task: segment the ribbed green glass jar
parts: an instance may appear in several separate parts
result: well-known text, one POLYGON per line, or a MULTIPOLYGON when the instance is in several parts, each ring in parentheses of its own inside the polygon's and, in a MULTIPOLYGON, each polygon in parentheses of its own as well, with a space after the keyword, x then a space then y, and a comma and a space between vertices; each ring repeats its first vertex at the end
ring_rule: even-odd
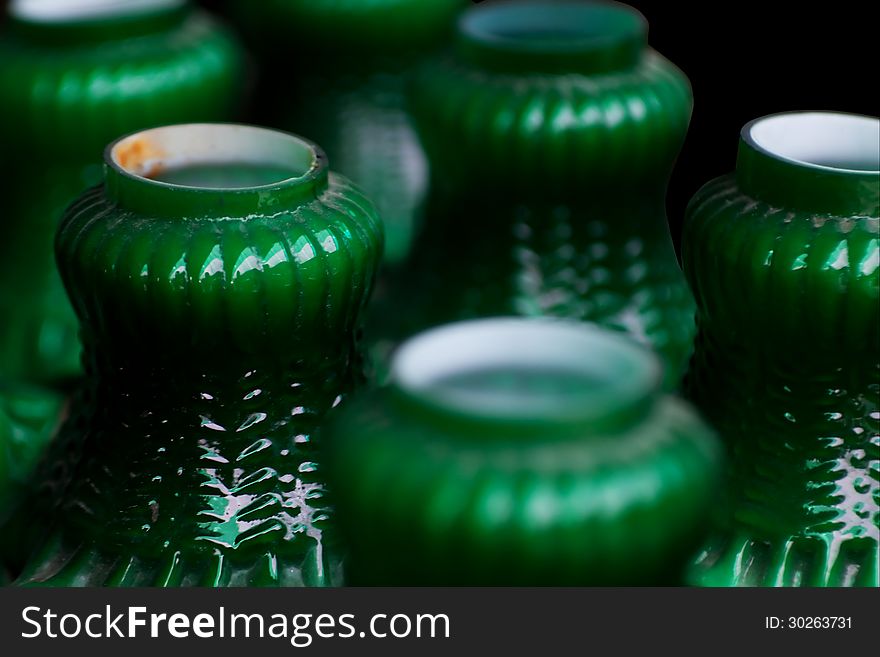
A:
MULTIPOLYGON (((659 351, 668 368, 667 383, 676 384, 690 352, 693 334, 693 302, 677 263, 665 215, 666 185, 689 124, 692 102, 690 87, 683 73, 647 46, 646 22, 634 9, 618 4, 556 1, 503 3, 470 9, 459 22, 455 52, 424 67, 413 90, 413 111, 430 162, 431 188, 426 227, 413 251, 407 271, 388 305, 408 308, 401 321, 376 327, 379 337, 401 338, 425 327, 457 319, 505 314, 562 316, 593 321, 628 333, 659 351)), ((381 320, 393 314, 380 310, 381 320)))
POLYGON ((354 400, 331 420, 324 436, 325 459, 340 522, 351 548, 350 574, 352 583, 376 585, 606 585, 678 583, 683 566, 702 536, 703 521, 717 487, 721 451, 713 434, 686 404, 660 391, 660 363, 647 350, 619 334, 589 324, 551 319, 502 318, 457 323, 434 329, 405 342, 394 356, 390 385, 354 400))
POLYGON ((263 1, 235 0, 230 4, 237 21, 254 49, 261 54, 264 70, 255 112, 262 122, 310 136, 324 147, 335 168, 361 186, 377 206, 386 226, 386 263, 396 265, 408 254, 418 222, 427 186, 427 165, 406 105, 406 80, 415 66, 449 40, 454 17, 467 4, 466 0, 269 0, 263 1), (295 76, 289 74, 290 58, 307 63, 298 67, 295 76))
POLYGON ((323 476, 316 453, 315 434, 325 416, 360 379, 356 332, 381 256, 382 228, 372 204, 345 179, 329 172, 324 154, 310 142, 275 130, 227 124, 190 124, 153 129, 126 137, 106 149, 105 184, 82 195, 67 211, 55 243, 60 271, 82 326, 87 374, 84 396, 61 435, 67 448, 54 467, 77 462, 66 482, 50 482, 57 490, 50 537, 32 559, 18 582, 48 585, 338 585, 342 568, 323 491, 323 476))
POLYGON ((101 152, 108 142, 127 132, 162 124, 198 120, 229 120, 241 92, 242 52, 229 32, 204 13, 190 8, 184 0, 16 0, 10 4, 10 16, 0 39, 0 106, 3 110, 0 138, 5 150, 0 167, 5 192, 0 253, 0 375, 52 383, 77 376, 81 371, 77 324, 55 270, 52 246, 56 226, 64 209, 83 189, 100 181, 101 152))
POLYGON ((829 586, 878 585, 880 522, 880 221, 880 124, 876 118, 824 112, 793 112, 761 118, 743 128, 735 173, 712 181, 698 192, 688 208, 683 244, 684 267, 697 301, 699 334, 688 380, 689 393, 726 440, 731 457, 726 503, 718 509, 717 536, 706 545, 691 573, 691 582, 706 585, 829 586))

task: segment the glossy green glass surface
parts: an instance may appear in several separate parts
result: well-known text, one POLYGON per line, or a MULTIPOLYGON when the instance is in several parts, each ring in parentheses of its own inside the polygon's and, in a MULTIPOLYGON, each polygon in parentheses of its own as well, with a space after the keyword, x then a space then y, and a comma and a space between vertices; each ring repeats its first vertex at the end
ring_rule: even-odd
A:
POLYGON ((340 522, 351 548, 350 573, 352 583, 375 585, 600 585, 678 583, 682 566, 702 536, 703 521, 717 487, 721 451, 715 437, 688 405, 661 392, 660 362, 645 349, 618 334, 589 324, 545 319, 506 318, 456 323, 435 329, 404 343, 394 356, 390 385, 353 400, 332 419, 324 436, 328 474, 340 522))
POLYGON ((241 92, 243 54, 230 32, 202 12, 190 9, 186 3, 158 3, 164 6, 137 12, 125 11, 125 2, 109 13, 77 18, 75 0, 66 5, 54 3, 60 15, 39 17, 26 13, 12 13, 0 37, 0 104, 4 111, 0 134, 4 154, 0 167, 6 191, 0 257, 0 375, 52 383, 81 374, 78 325, 55 269, 52 242, 63 209, 84 189, 101 181, 101 152, 109 141, 134 130, 173 122, 230 119, 241 92))
POLYGON ((466 0, 272 0, 258 3, 240 0, 232 3, 238 21, 263 60, 265 69, 256 113, 265 123, 308 135, 324 147, 335 168, 361 186, 377 206, 386 226, 386 263, 397 265, 408 254, 419 221, 427 185, 427 162, 416 135, 406 103, 406 79, 415 66, 449 39, 454 16, 466 5, 466 0), (292 79, 287 74, 290 60, 307 62, 292 79))
POLYGON ((31 560, 19 582, 46 585, 254 585, 315 586, 341 583, 341 563, 323 490, 315 433, 325 416, 361 378, 355 333, 381 256, 382 228, 372 204, 345 179, 329 172, 324 154, 309 142, 276 131, 232 125, 184 125, 138 133, 107 149, 104 185, 82 195, 67 211, 56 242, 59 269, 81 323, 88 380, 48 467, 68 473, 65 481, 49 480, 48 490, 34 504, 54 501, 50 537, 31 560), (296 177, 260 187, 220 189, 168 185, 138 175, 152 171, 155 152, 175 161, 207 145, 227 152, 194 158, 194 163, 228 163, 230 154, 241 154, 241 161, 294 170, 296 177))
POLYGON ((524 2, 472 8, 459 22, 455 51, 424 66, 414 86, 412 106, 430 162, 431 189, 426 222, 397 288, 389 294, 388 307, 407 307, 399 323, 383 305, 377 306, 377 335, 392 342, 428 326, 463 318, 499 315, 553 315, 599 322, 655 347, 668 366, 667 383, 675 384, 690 352, 693 333, 693 302, 675 258, 665 215, 666 184, 689 124, 692 102, 688 81, 679 70, 647 46, 647 28, 640 14, 623 5, 582 2, 524 2))
POLYGON ((683 244, 684 268, 697 300, 699 333, 687 385, 689 393, 726 440, 730 457, 726 499, 716 518, 716 537, 704 546, 690 575, 691 583, 705 585, 828 586, 877 585, 880 532, 880 230, 880 130, 876 119, 829 113, 788 113, 758 120, 743 128, 735 174, 715 179, 698 192, 688 208, 683 244))

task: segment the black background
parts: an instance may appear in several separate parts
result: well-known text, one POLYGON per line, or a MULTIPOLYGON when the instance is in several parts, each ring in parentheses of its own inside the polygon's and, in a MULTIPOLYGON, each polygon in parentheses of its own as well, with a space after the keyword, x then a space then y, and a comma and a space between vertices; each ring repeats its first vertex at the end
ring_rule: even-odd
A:
POLYGON ((656 0, 633 1, 628 3, 639 9, 650 22, 650 44, 681 68, 689 77, 694 88, 695 108, 689 134, 671 182, 668 200, 670 223, 677 239, 685 206, 696 190, 711 178, 733 170, 740 128, 750 120, 770 113, 792 110, 831 110, 878 115, 878 63, 880 56, 876 3, 839 1, 818 3, 750 0, 738 2, 663 2, 656 0))

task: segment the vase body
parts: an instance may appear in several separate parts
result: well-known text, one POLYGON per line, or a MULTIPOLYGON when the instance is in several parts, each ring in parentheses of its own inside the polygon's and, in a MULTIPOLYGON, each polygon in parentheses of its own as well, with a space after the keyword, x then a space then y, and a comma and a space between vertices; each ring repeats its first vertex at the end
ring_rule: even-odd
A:
POLYGON ((688 393, 724 438, 730 455, 726 503, 719 507, 715 537, 703 548, 690 576, 693 583, 705 585, 826 586, 877 585, 880 440, 880 373, 878 211, 880 176, 877 165, 879 136, 877 119, 830 113, 791 113, 762 118, 744 127, 736 173, 714 180, 699 191, 688 208, 683 244, 684 267, 697 300, 699 333, 687 383, 688 393))
POLYGON ((390 266, 398 265, 409 251, 421 213, 427 186, 427 165, 405 100, 408 75, 424 58, 448 41, 454 16, 466 3, 462 0, 283 0, 260 3, 244 2, 233 3, 236 19, 265 63, 255 113, 263 123, 310 136, 324 147, 335 169, 358 184, 375 203, 386 226, 385 262, 390 266), (292 84, 280 85, 291 57, 300 58, 309 64, 298 69, 292 84))
POLYGON ((589 324, 545 319, 506 318, 457 323, 431 330, 404 343, 394 356, 390 385, 357 399, 332 420, 325 437, 327 467, 341 523, 351 550, 351 578, 358 585, 604 585, 678 583, 681 568, 702 534, 704 517, 716 489, 720 451, 713 434, 689 406, 660 392, 660 365, 649 351, 618 334, 589 324))
POLYGON ((186 3, 141 3, 141 11, 126 10, 125 3, 107 1, 108 9, 87 17, 77 16, 76 2, 57 9, 61 15, 27 9, 39 3, 19 3, 24 9, 12 13, 0 40, 0 103, 5 109, 0 135, 7 156, 0 167, 9 190, 0 253, 0 375, 54 384, 81 374, 78 326, 54 267, 53 238, 63 209, 84 189, 101 181, 101 151, 111 140, 138 129, 182 121, 231 119, 240 89, 243 55, 232 34, 201 11, 190 9, 186 3))
POLYGON ((346 180, 329 172, 322 152, 308 142, 283 133, 247 126, 196 124, 150 130, 119 141, 108 151, 105 184, 84 194, 68 209, 56 240, 59 269, 82 327, 87 378, 81 397, 60 437, 77 458, 61 457, 53 469, 68 472, 64 481, 52 480, 43 499, 56 501, 47 521, 50 533, 18 581, 30 585, 324 585, 341 583, 341 565, 316 453, 316 432, 323 418, 360 379, 356 330, 381 254, 381 225, 370 202, 346 180), (210 157, 199 188, 165 183, 154 162, 210 157), (248 173, 211 169, 242 160, 259 163, 274 182, 248 187, 228 183, 248 173))
POLYGON ((591 3, 525 3, 473 8, 459 23, 455 52, 424 66, 414 85, 412 107, 430 163, 431 187, 424 229, 390 303, 410 309, 396 326, 377 328, 377 334, 395 339, 442 321, 493 315, 551 315, 587 320, 624 331, 655 348, 668 366, 670 383, 678 376, 688 356, 693 332, 692 301, 675 258, 664 209, 667 180, 687 130, 692 104, 690 87, 682 72, 646 46, 646 28, 640 15, 623 6, 591 3), (581 36, 578 31, 599 30, 601 38, 581 36), (545 40, 555 29, 562 37, 545 40))

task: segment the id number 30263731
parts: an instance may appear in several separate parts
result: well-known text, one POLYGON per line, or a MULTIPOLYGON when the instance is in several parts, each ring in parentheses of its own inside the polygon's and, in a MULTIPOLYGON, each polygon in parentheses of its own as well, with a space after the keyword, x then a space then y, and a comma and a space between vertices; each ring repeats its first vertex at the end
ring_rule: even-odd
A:
POLYGON ((852 627, 852 618, 841 616, 792 616, 786 617, 764 616, 765 629, 851 629, 852 627))

